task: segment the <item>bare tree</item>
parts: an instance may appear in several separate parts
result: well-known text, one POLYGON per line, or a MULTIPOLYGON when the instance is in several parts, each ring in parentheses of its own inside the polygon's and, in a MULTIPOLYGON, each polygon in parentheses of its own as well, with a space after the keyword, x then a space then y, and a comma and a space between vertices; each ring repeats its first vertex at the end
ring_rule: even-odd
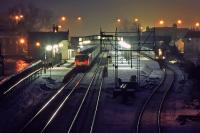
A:
POLYGON ((8 13, 10 17, 10 19, 12 23, 18 30, 23 31, 37 31, 46 30, 50 28, 53 23, 53 16, 51 11, 49 10, 44 10, 39 8, 32 4, 26 4, 28 5, 22 4, 18 4, 20 5, 15 5, 15 6, 9 9, 8 13), (20 18, 15 18, 18 17, 20 18))
POLYGON ((119 31, 124 32, 130 32, 137 31, 137 30, 139 23, 128 21, 130 20, 125 19, 124 20, 119 27, 119 31))

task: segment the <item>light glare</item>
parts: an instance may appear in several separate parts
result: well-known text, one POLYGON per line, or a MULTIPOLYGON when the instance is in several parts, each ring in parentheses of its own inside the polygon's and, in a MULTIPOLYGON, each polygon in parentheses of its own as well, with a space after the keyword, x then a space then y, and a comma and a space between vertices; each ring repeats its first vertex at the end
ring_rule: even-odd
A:
POLYGON ((51 45, 47 45, 46 47, 46 51, 51 51, 52 50, 52 46, 51 45))
POLYGON ((123 41, 119 41, 118 44, 127 49, 130 49, 131 47, 131 45, 123 41))

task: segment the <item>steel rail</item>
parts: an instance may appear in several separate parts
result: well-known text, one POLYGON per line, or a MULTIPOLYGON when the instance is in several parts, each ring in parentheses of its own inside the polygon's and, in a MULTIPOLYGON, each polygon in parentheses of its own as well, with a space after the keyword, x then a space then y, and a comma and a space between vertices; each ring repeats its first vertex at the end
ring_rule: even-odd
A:
POLYGON ((98 95, 96 104, 94 113, 92 121, 92 124, 90 129, 90 133, 94 132, 93 131, 96 118, 97 110, 98 112, 99 103, 101 95, 103 84, 104 79, 102 77, 100 84, 98 95))
POLYGON ((173 69, 169 69, 173 72, 173 81, 169 87, 165 92, 162 98, 161 103, 160 103, 158 112, 157 117, 158 132, 159 133, 161 133, 161 115, 164 103, 167 97, 167 96, 172 88, 174 87, 174 84, 176 77, 175 71, 173 69))
MULTIPOLYGON (((91 90, 92 84, 93 84, 97 74, 99 70, 99 66, 100 68, 99 64, 100 65, 102 61, 102 57, 98 64, 98 67, 96 69, 91 81, 90 82, 89 86, 88 87, 82 100, 76 113, 75 116, 72 121, 69 127, 67 132, 70 133, 71 132, 76 121, 80 113, 84 103, 85 102, 87 97, 89 93, 90 88, 91 90)), ((102 56, 103 58, 103 55, 102 56)), ((100 74, 99 75, 100 77, 100 74)))
POLYGON ((3 95, 5 95, 11 91, 18 85, 19 85, 24 81, 36 73, 42 70, 42 68, 39 69, 31 73, 25 77, 23 78, 13 85, 7 90, 3 92, 3 95))
MULTIPOLYGON (((27 122, 19 132, 20 133, 22 133, 25 129, 26 128, 33 122, 33 120, 37 119, 35 118, 39 116, 39 114, 41 114, 41 112, 47 108, 49 104, 53 102, 51 101, 54 101, 61 92, 63 92, 64 88, 67 86, 74 80, 75 76, 72 77, 74 78, 72 78, 66 83, 52 96, 40 109, 31 119, 27 122)), ((81 76, 81 78, 80 81, 82 78, 81 76)), ((84 78, 84 75, 83 76, 84 78)))
POLYGON ((147 106, 150 101, 159 88, 163 85, 166 78, 166 70, 164 70, 164 77, 160 83, 153 91, 149 97, 147 99, 143 105, 140 111, 139 116, 137 121, 136 132, 137 133, 141 132, 140 131, 140 128, 142 117, 147 106))
POLYGON ((42 133, 43 133, 46 129, 56 116, 63 106, 67 101, 72 94, 76 89, 77 87, 85 76, 87 74, 84 74, 79 80, 76 84, 67 95, 65 98, 56 110, 52 115, 46 124, 43 128, 41 132, 42 133))
MULTIPOLYGON (((175 73, 171 70, 173 73, 173 79, 170 84, 169 86, 164 93, 161 99, 161 101, 158 107, 156 120, 157 124, 157 129, 158 133, 161 133, 161 121, 160 123, 161 117, 162 109, 167 96, 169 92, 173 86, 173 85, 175 81, 175 73)), ((143 115, 148 105, 152 98, 155 94, 163 85, 166 79, 166 70, 165 72, 165 76, 161 82, 158 87, 156 87, 148 98, 143 105, 141 110, 139 114, 139 116, 137 122, 136 133, 139 133, 140 131, 140 127, 143 115)))
POLYGON ((91 80, 89 85, 82 100, 80 105, 75 115, 74 119, 73 119, 67 132, 70 133, 78 117, 78 115, 79 115, 85 101, 87 96, 88 96, 89 90, 91 89, 93 82, 94 84, 94 80, 96 77, 96 73, 97 75, 98 69, 99 68, 98 66, 92 78, 92 80, 91 80))

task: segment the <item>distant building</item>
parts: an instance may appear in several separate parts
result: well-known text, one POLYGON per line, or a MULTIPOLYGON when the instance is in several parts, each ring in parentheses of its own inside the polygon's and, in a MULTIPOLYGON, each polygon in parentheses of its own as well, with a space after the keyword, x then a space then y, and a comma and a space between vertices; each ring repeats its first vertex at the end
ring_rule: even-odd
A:
POLYGON ((1 50, 1 54, 5 56, 15 56, 26 55, 27 53, 27 42, 25 41, 26 39, 21 44, 20 39, 23 37, 17 34, 6 25, 0 25, 0 43, 2 46, 1 50))
POLYGON ((170 46, 175 46, 175 42, 180 39, 183 39, 184 38, 186 34, 189 30, 188 28, 177 28, 176 24, 175 26, 169 27, 155 27, 147 29, 147 31, 143 33, 143 36, 148 36, 149 32, 150 29, 151 31, 155 30, 155 33, 154 33, 156 37, 156 40, 158 43, 163 41, 169 43, 170 46))
POLYGON ((71 46, 72 48, 78 50, 75 52, 80 51, 82 50, 80 49, 90 48, 88 47, 93 47, 95 45, 100 45, 100 36, 98 35, 88 35, 90 36, 85 36, 71 37, 70 44, 71 42, 71 46))
POLYGON ((187 28, 178 28, 175 26, 173 27, 155 27, 155 30, 156 36, 169 36, 173 39, 176 40, 178 38, 184 38, 185 34, 190 30, 187 28))
POLYGON ((71 51, 69 44, 69 32, 29 32, 28 35, 28 55, 33 58, 36 59, 44 59, 46 58, 51 59, 49 58, 54 59, 59 58, 59 60, 66 60, 70 58, 71 58, 71 51))
POLYGON ((184 41, 184 58, 187 60, 189 60, 196 64, 200 58, 200 31, 190 30, 190 32, 189 30, 185 36, 184 41))

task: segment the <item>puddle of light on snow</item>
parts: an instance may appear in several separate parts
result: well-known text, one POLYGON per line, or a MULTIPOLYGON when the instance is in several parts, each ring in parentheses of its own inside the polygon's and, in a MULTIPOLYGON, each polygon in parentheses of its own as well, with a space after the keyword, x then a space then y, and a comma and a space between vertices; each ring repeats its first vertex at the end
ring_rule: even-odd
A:
POLYGON ((16 63, 16 71, 18 72, 23 70, 27 67, 28 67, 29 64, 23 60, 17 60, 16 63))

